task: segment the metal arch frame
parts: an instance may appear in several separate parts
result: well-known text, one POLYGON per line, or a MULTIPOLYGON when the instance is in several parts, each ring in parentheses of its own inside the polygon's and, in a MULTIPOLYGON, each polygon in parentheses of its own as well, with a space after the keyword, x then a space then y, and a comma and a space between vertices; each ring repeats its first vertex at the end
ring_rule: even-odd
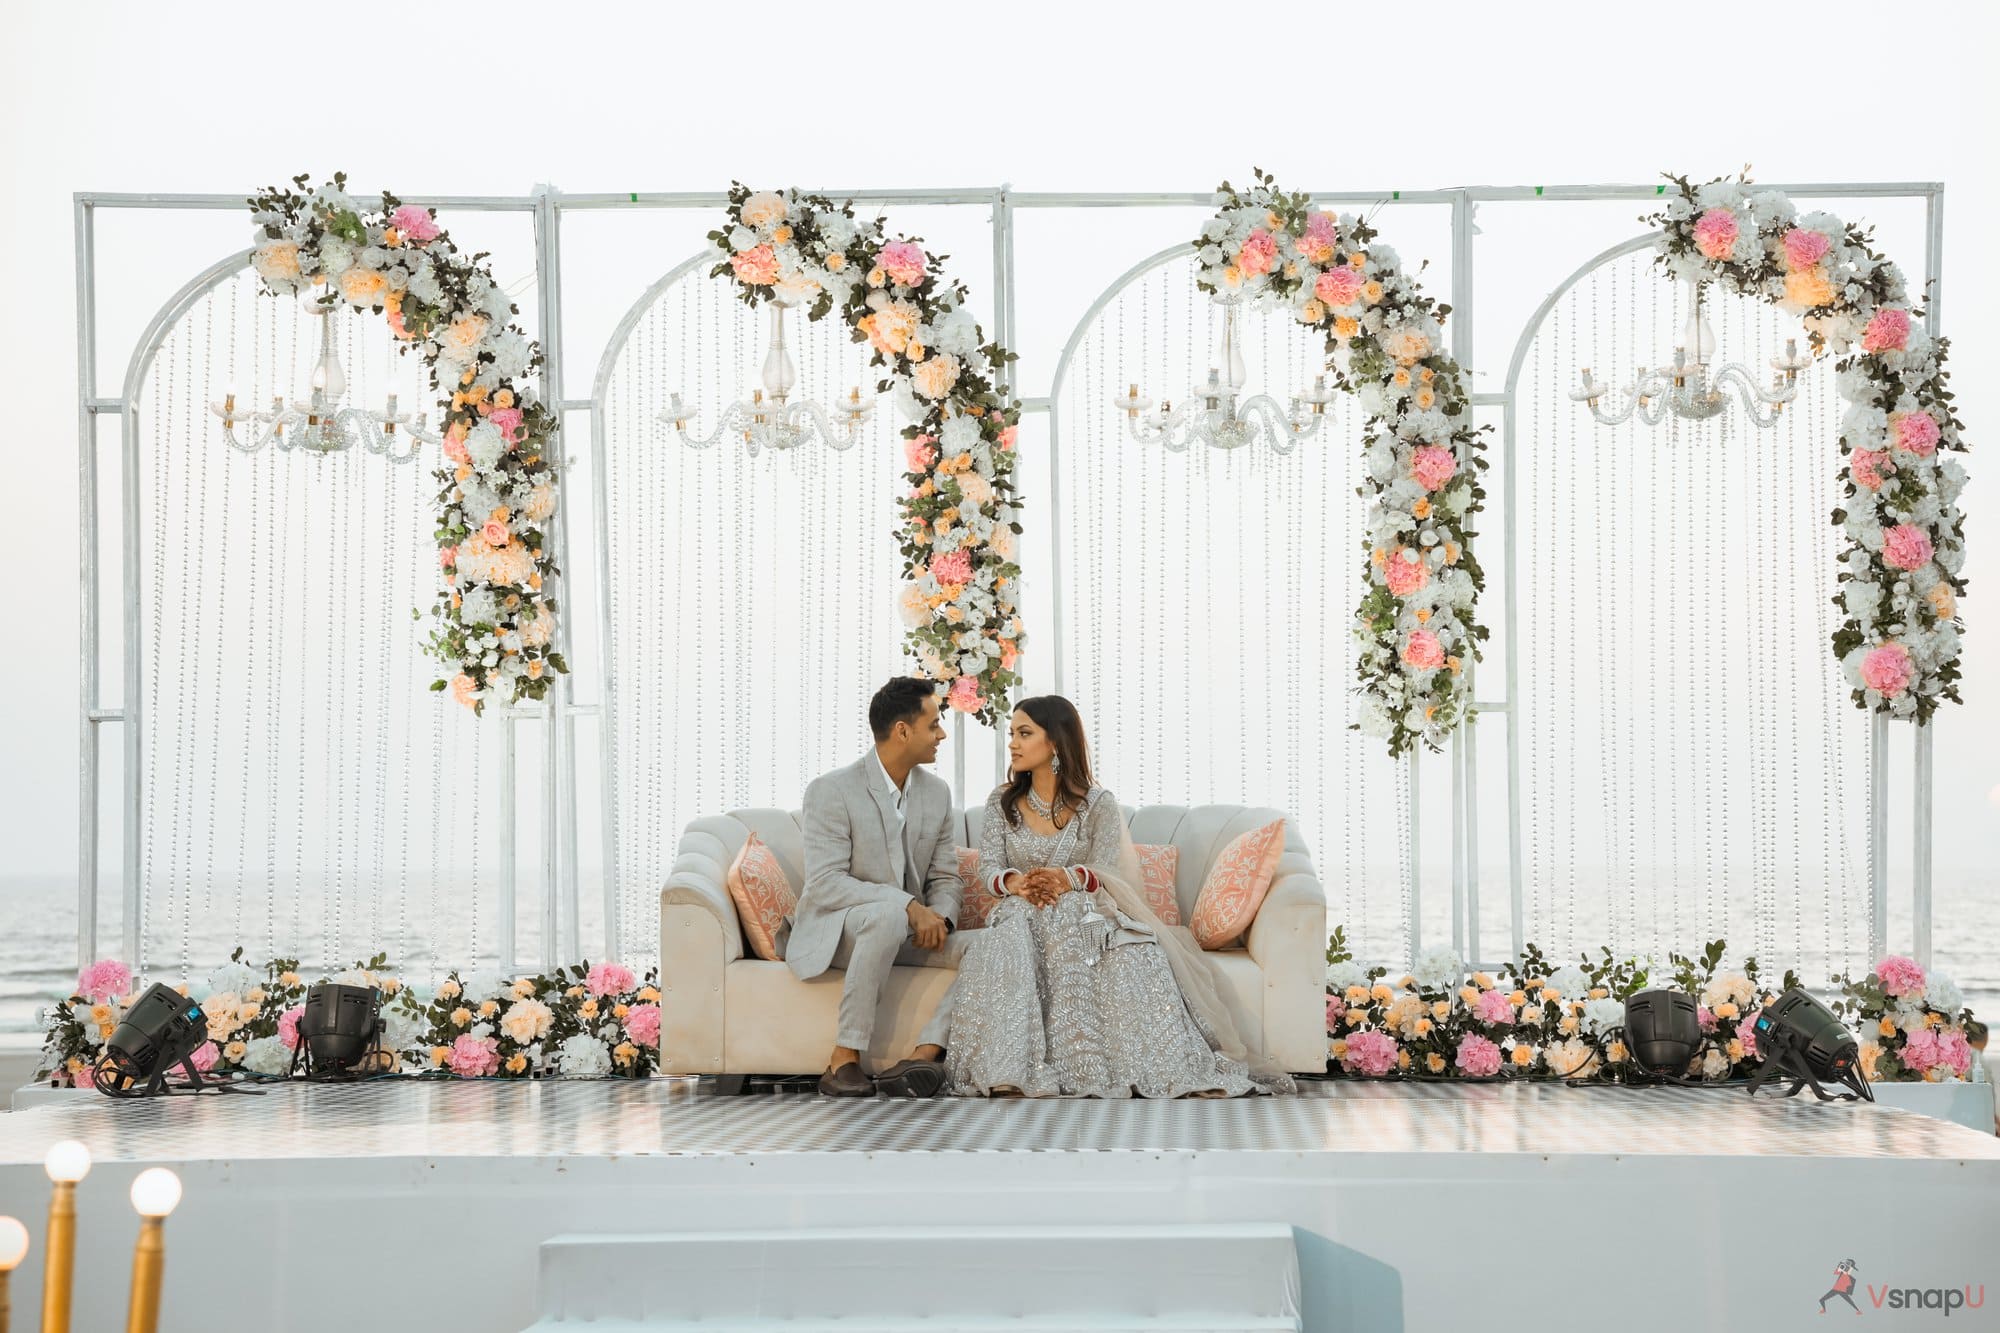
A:
POLYGON ((600 831, 607 958, 612 956, 622 925, 616 878, 617 854, 614 836, 615 784, 610 733, 617 723, 617 681, 614 667, 612 597, 609 569, 609 484, 605 465, 608 455, 604 410, 612 371, 633 330, 662 295, 706 262, 708 254, 702 250, 669 270, 649 286, 620 319, 607 341, 592 381, 590 447, 592 483, 593 541, 597 557, 596 601, 599 708, 603 723, 599 747, 600 783, 600 831))
MULTIPOLYGON (((96 948, 100 818, 99 727, 114 722, 125 727, 124 890, 127 941, 136 936, 139 884, 131 866, 138 856, 140 740, 134 617, 137 563, 132 396, 98 397, 94 219, 98 209, 240 210, 240 194, 85 192, 73 195, 76 262, 81 662, 78 905, 80 963, 91 962, 96 948), (101 699, 97 418, 116 414, 124 427, 122 447, 126 698, 114 709, 101 699)), ((564 210, 721 208, 728 196, 720 191, 564 193, 545 184, 526 196, 408 196, 409 202, 465 211, 528 212, 534 214, 543 398, 558 413, 590 411, 595 449, 598 401, 562 397, 560 222, 564 210)), ((579 950, 573 717, 598 714, 605 705, 574 702, 574 681, 564 677, 545 706, 506 711, 510 776, 514 721, 539 717, 551 734, 544 783, 544 953, 554 960, 564 935, 579 950)), ((1009 347, 1017 344, 1013 216, 1016 209, 1201 207, 1212 203, 1213 192, 1021 192, 999 187, 869 190, 816 189, 864 205, 990 205, 993 209, 994 338, 1009 347)), ((1606 185, 1314 192, 1320 203, 1368 206, 1396 202, 1452 207, 1452 349, 1461 366, 1472 373, 1474 209, 1483 202, 1654 200, 1664 192, 1658 185, 1606 185)), ((1478 954, 1476 725, 1461 727, 1452 747, 1453 939, 1478 954)), ((1940 331, 1943 184, 1936 182, 1814 183, 1772 185, 1795 198, 1923 198, 1926 206, 1926 317, 1933 337, 1940 331)), ((1517 723, 1512 705, 1518 669, 1513 638, 1513 472, 1504 485, 1509 658, 1506 698, 1475 703, 1475 710, 1507 715, 1510 852, 1514 936, 1520 938, 1517 723)), ((1915 950, 1927 964, 1931 950, 1932 732, 1919 726, 1915 735, 1915 950)), ((1871 758, 1872 936, 1885 939, 1887 719, 1876 717, 1871 758)), ((1505 409, 1504 457, 1511 463, 1515 392, 1512 373, 1506 392, 1472 392, 1471 407, 1505 409)), ((1054 397, 1021 395, 1024 411, 1052 413, 1051 450, 1058 449, 1054 397)), ((559 559, 567 570, 570 525, 560 514, 554 526, 559 559)), ((1119 287, 1186 247, 1174 247, 1124 275, 1119 287)), ((1420 903, 1412 883, 1411 949, 1420 942, 1420 903)), ((1054 638, 1060 672, 1060 573, 1056 569, 1054 638)), ((995 772, 1004 769, 1005 735, 995 734, 995 772)), ((1076 341, 1073 333, 1054 382, 1060 388, 1076 341)), ((959 746, 957 787, 963 793, 965 755, 959 746)), ((1060 495, 1052 489, 1049 513, 1059 515, 1060 495)), ((1412 756, 1413 840, 1417 768, 1412 756)), ((557 638, 567 647, 567 615, 557 638)), ((1547 302, 1523 338, 1546 316, 1547 302)))

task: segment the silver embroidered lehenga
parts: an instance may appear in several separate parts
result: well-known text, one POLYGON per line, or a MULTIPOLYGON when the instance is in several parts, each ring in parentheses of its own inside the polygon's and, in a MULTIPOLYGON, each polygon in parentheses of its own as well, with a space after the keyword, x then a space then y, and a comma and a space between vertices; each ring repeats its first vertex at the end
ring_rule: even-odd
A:
POLYGON ((1052 835, 1009 824, 996 789, 984 811, 978 872, 965 893, 993 893, 1003 872, 1049 867, 1064 871, 1076 886, 1045 909, 1010 894, 992 910, 987 927, 969 938, 955 984, 954 1017, 946 1052, 946 1094, 977 1097, 1008 1089, 1034 1097, 1168 1098, 1199 1094, 1228 1096, 1295 1090, 1282 1071, 1253 1066, 1219 1000, 1210 966, 1181 928, 1166 926, 1147 907, 1138 886, 1137 862, 1121 809, 1108 791, 1094 787, 1074 816, 1052 835))

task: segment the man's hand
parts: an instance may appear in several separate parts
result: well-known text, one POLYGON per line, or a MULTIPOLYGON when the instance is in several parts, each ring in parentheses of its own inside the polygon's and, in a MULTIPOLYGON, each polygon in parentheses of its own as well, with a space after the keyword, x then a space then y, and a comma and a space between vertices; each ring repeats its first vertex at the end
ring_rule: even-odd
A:
POLYGON ((927 950, 935 950, 944 946, 947 934, 945 918, 913 897, 907 909, 907 915, 914 940, 918 947, 927 950))

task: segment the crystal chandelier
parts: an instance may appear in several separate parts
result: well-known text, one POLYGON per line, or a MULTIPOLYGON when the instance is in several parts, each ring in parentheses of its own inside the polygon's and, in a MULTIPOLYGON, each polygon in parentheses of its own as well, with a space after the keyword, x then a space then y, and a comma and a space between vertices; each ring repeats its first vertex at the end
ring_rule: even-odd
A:
POLYGON ((398 463, 408 463, 417 456, 421 443, 439 443, 441 436, 431 431, 422 412, 398 414, 396 392, 388 391, 385 411, 339 406, 346 388, 345 375, 332 347, 332 307, 314 306, 311 312, 321 320, 320 355, 311 376, 309 402, 303 407, 295 403, 288 406, 283 395, 274 395, 269 411, 237 408, 235 386, 228 386, 222 403, 210 403, 210 411, 222 419, 225 439, 234 449, 253 454, 267 446, 323 453, 345 452, 358 446, 398 463), (240 438, 236 428, 242 422, 253 428, 248 439, 240 438), (406 445, 396 438, 401 427, 406 445))
POLYGON ((688 427, 699 409, 685 402, 678 391, 670 395, 670 406, 656 417, 660 425, 672 427, 682 442, 695 449, 709 448, 726 435, 739 435, 749 456, 754 457, 763 449, 790 451, 819 438, 835 451, 845 451, 859 441, 861 428, 874 411, 873 395, 864 398, 861 387, 852 387, 831 413, 811 399, 791 400, 798 376, 786 341, 786 315, 793 302, 773 299, 769 341, 761 375, 762 387, 754 390, 750 398, 729 404, 712 432, 700 436, 688 427))
POLYGON ((1615 396, 1610 386, 1595 381, 1588 367, 1580 369, 1581 386, 1568 394, 1572 401, 1587 403, 1594 420, 1607 425, 1621 424, 1636 414, 1648 425, 1656 425, 1669 414, 1694 421, 1719 416, 1729 408, 1729 389, 1735 393, 1751 423, 1765 429, 1775 426, 1785 404, 1796 398, 1798 372, 1811 364, 1811 358, 1799 356, 1796 338, 1787 338, 1784 355, 1770 360, 1775 373, 1768 389, 1760 387, 1753 373, 1738 362, 1709 367, 1717 345, 1714 333, 1701 309, 1701 287, 1691 283, 1691 309, 1671 366, 1655 369, 1638 367, 1632 381, 1615 396))
POLYGON ((1141 444, 1159 443, 1172 452, 1181 452, 1197 441, 1230 451, 1261 439, 1278 455, 1289 455, 1300 440, 1317 436, 1324 420, 1324 407, 1335 396, 1320 373, 1310 389, 1292 396, 1289 411, 1268 395, 1260 394, 1238 401, 1247 376, 1237 326, 1239 296, 1215 297, 1224 312, 1215 365, 1210 368, 1205 382, 1192 387, 1187 400, 1177 407, 1164 400, 1150 408, 1135 382, 1111 401, 1125 413, 1128 435, 1141 444))

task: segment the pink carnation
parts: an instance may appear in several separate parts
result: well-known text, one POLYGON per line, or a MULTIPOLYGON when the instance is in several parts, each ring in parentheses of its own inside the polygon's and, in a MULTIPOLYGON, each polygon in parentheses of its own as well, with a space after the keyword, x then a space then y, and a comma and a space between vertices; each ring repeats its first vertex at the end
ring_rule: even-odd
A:
POLYGON ((1887 478, 1884 468, 1891 461, 1887 452, 1856 448, 1851 451, 1849 459, 1850 472, 1856 485, 1871 492, 1878 490, 1887 478))
POLYGON ((1911 320, 1908 310, 1896 307, 1886 307, 1877 311, 1866 327, 1862 341, 1862 349, 1871 355, 1886 351, 1906 349, 1911 329, 1911 320))
POLYGON ((938 451, 934 446, 935 436, 921 435, 904 441, 906 460, 906 472, 925 472, 938 459, 938 451))
POLYGON ((448 436, 442 444, 442 451, 448 459, 456 463, 464 464, 469 462, 469 453, 463 439, 448 436))
POLYGON ((441 568, 450 568, 455 564, 459 548, 455 544, 440 548, 439 553, 439 563, 441 568))
POLYGON ((1407 597, 1427 586, 1430 574, 1427 564, 1420 559, 1413 561, 1404 558, 1403 550, 1399 549, 1384 561, 1384 578, 1392 594, 1398 597, 1407 597))
POLYGON ((1433 670, 1443 666, 1445 656, 1436 635, 1429 631, 1420 629, 1412 632, 1401 653, 1402 662, 1418 670, 1433 670))
POLYGON ((1345 1014, 1345 1007, 1340 997, 1328 994, 1325 1001, 1325 1026, 1329 1034, 1333 1031, 1337 1022, 1345 1014))
POLYGON ((1917 411, 1898 415, 1893 421, 1896 446, 1920 457, 1929 457, 1935 452, 1941 433, 1937 420, 1928 411, 1917 411))
POLYGON ((1698 1024, 1703 1032, 1712 1032, 1716 1026, 1716 1019, 1712 1010, 1706 1006, 1698 1006, 1697 1012, 1698 1024))
POLYGON ((636 985, 636 978, 630 969, 613 962, 602 962, 591 968, 587 974, 585 984, 590 994, 600 997, 623 994, 634 989, 636 985))
POLYGON ((1694 234, 1697 248, 1704 257, 1713 260, 1727 260, 1731 256, 1740 233, 1739 225, 1735 216, 1728 208, 1707 209, 1695 223, 1694 234))
POLYGON ((1010 451, 1014 449, 1018 432, 1018 425, 1008 425, 1000 431, 998 439, 1002 449, 1010 451))
POLYGON ((971 580, 971 555, 969 551, 962 549, 935 555, 930 563, 929 572, 940 585, 963 585, 971 580))
POLYGON ((436 239, 442 232, 429 210, 421 206, 406 204, 394 209, 389 218, 389 224, 397 229, 404 239, 417 245, 436 239))
POLYGON ((518 442, 523 437, 523 410, 517 407, 496 408, 487 416, 487 421, 499 430, 509 443, 518 442))
POLYGON ((1869 652, 1863 659, 1860 671, 1864 686, 1887 697, 1897 697, 1912 684, 1914 672, 1912 660, 1906 648, 1898 643, 1887 643, 1869 652))
POLYGON ((1873 971, 1886 994, 1898 998, 1920 997, 1926 989, 1927 979, 1923 969, 1907 956, 1892 955, 1884 957, 1873 971))
POLYGON ((1787 231, 1783 238, 1783 246, 1789 267, 1795 271, 1810 268, 1824 258, 1831 248, 1831 241, 1824 233, 1811 229, 1795 227, 1787 231))
POLYGON ((1741 1043, 1746 1056, 1755 1057, 1757 1052, 1755 1021, 1757 1014, 1746 1015, 1738 1024, 1735 1035, 1741 1043))
POLYGON ((1450 449, 1437 446, 1424 446, 1415 450, 1411 459, 1413 476, 1427 491, 1434 492, 1446 485, 1456 473, 1456 463, 1455 456, 1450 449))
POLYGON ((1481 991, 1475 1006, 1475 1012, 1480 1020, 1489 1024, 1511 1025, 1515 1018, 1515 1012, 1508 995, 1498 989, 1481 991))
POLYGON ((284 1045, 289 1049, 294 1049, 298 1046, 300 1038, 298 1028, 303 1012, 302 1006, 294 1006, 283 1013, 278 1022, 278 1033, 284 1045))
POLYGON ((1971 1063, 1971 1048, 1963 1029, 1952 1028, 1938 1033, 1938 1051, 1941 1062, 1948 1064, 1961 1078, 1968 1075, 1971 1063))
POLYGON ((658 1048, 661 1023, 661 1010, 657 1004, 646 1003, 633 1006, 629 1009, 625 1021, 626 1031, 635 1042, 642 1046, 658 1048))
POLYGON ((1371 1029, 1362 1029, 1347 1036, 1341 1062, 1348 1072, 1371 1076, 1380 1076, 1396 1068, 1398 1049, 1395 1040, 1385 1033, 1371 1029))
POLYGON ((1323 271, 1315 281, 1314 295, 1331 307, 1338 308, 1350 305, 1356 300, 1366 282, 1359 271, 1349 266, 1342 266, 1323 271))
POLYGON ((911 241, 900 240, 886 243, 878 253, 877 263, 893 280, 902 285, 914 287, 923 281, 925 274, 925 256, 921 246, 911 241))
POLYGON ((954 681, 947 698, 948 705, 958 711, 968 713, 975 712, 984 705, 985 699, 978 694, 978 679, 971 675, 961 675, 954 681))
POLYGON ((1883 559, 1892 567, 1906 571, 1913 571, 1922 567, 1932 559, 1934 552, 1932 541, 1923 528, 1909 524, 1900 524, 1886 530, 1883 536, 1883 559))
POLYGON ((1903 1063, 1912 1070, 1919 1073, 1925 1072, 1934 1066, 1944 1062, 1937 1033, 1927 1026, 1918 1029, 1908 1035, 1901 1053, 1903 1063))
POLYGON ((498 1071, 497 1039, 492 1037, 476 1037, 467 1032, 457 1037, 451 1047, 447 1062, 452 1071, 462 1077, 482 1077, 492 1075, 498 1071))
POLYGON ((1305 236, 1313 241, 1331 244, 1336 236, 1337 220, 1335 214, 1324 211, 1315 211, 1307 220, 1305 236))
POLYGON ((220 1053, 215 1041, 205 1041, 190 1054, 190 1061, 195 1069, 200 1072, 207 1072, 213 1068, 220 1058, 220 1053))
POLYGON ((729 261, 736 276, 742 282, 753 285, 769 285, 777 282, 778 268, 774 251, 769 244, 760 244, 749 249, 731 255, 729 261))
POLYGON ((81 971, 76 984, 76 994, 95 1001, 107 1001, 125 994, 131 983, 131 973, 128 966, 117 960, 105 959, 92 964, 81 971))
POLYGON ((1247 275, 1256 275, 1268 272, 1273 265, 1277 252, 1276 240, 1266 231, 1260 228, 1252 232, 1245 242, 1238 256, 1239 267, 1247 275))
POLYGON ((1465 1036, 1458 1049, 1455 1060, 1456 1067, 1468 1075, 1475 1077, 1489 1077, 1498 1072, 1503 1060, 1498 1046, 1490 1040, 1477 1034, 1465 1036))

